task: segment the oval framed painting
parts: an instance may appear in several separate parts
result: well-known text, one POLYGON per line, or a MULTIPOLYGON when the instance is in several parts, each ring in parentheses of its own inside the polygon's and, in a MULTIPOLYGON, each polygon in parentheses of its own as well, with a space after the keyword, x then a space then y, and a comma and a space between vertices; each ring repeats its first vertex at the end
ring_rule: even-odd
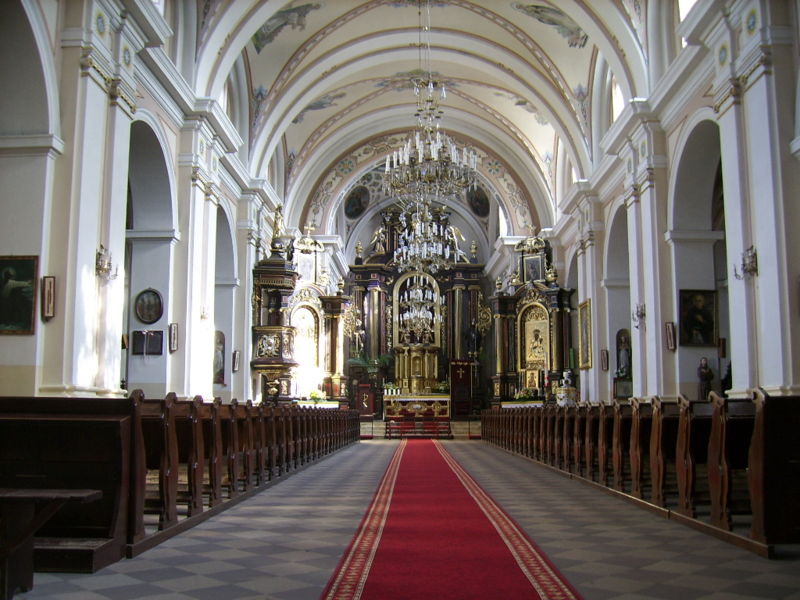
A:
POLYGON ((134 304, 134 308, 137 319, 145 324, 152 324, 159 320, 163 314, 163 303, 161 295, 158 291, 152 288, 148 288, 140 292, 137 296, 134 304))

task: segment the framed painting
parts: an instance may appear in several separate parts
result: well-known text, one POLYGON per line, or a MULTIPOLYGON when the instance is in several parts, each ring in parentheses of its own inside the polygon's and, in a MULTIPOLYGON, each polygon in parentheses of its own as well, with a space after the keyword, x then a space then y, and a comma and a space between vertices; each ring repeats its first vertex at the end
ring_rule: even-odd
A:
POLYGON ((600 360, 601 370, 608 371, 609 367, 609 353, 607 349, 602 349, 600 352, 600 360))
POLYGON ((55 316, 55 276, 42 276, 41 299, 41 316, 44 321, 47 321, 51 319, 55 316))
POLYGON ((523 263, 524 282, 543 281, 545 277, 544 254, 536 254, 531 256, 526 256, 523 258, 524 264, 523 263))
POLYGON ((665 324, 665 336, 667 348, 670 351, 676 351, 676 340, 675 323, 671 321, 667 321, 665 324))
POLYGON ((718 334, 717 327, 716 290, 679 290, 679 314, 680 346, 716 346, 718 334))
POLYGON ((591 304, 591 298, 579 304, 578 311, 579 341, 579 369, 590 369, 592 366, 592 352, 591 348, 592 342, 592 327, 591 304))
POLYGON ((30 335, 34 333, 35 315, 38 274, 38 256, 0 256, 0 263, 0 330, 0 334, 19 335, 30 335))
POLYGON ((178 350, 179 346, 178 339, 178 323, 170 323, 168 327, 168 344, 169 352, 172 353, 178 350))
POLYGON ((152 324, 159 320, 163 313, 163 303, 161 295, 156 289, 149 288, 140 292, 135 299, 134 308, 137 319, 145 324, 152 324))

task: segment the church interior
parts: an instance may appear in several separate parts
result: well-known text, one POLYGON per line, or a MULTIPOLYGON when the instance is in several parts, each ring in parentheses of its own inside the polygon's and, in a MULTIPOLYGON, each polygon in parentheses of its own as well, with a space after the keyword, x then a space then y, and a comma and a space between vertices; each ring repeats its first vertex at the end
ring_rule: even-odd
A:
POLYGON ((790 232, 800 228, 800 2, 793 0, 10 0, 0 5, 0 72, 8 84, 0 101, 0 598, 341 598, 334 585, 339 562, 385 475, 408 464, 429 439, 459 477, 485 490, 565 576, 560 598, 798 598, 800 543, 800 248, 790 232))

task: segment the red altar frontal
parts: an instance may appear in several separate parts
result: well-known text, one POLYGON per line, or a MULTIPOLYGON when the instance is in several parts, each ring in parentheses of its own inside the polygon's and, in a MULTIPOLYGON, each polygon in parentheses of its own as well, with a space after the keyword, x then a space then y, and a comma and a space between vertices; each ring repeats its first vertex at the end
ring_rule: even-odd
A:
POLYGON ((400 417, 429 417, 450 418, 450 396, 447 394, 429 394, 431 395, 400 396, 385 396, 384 401, 384 414, 385 418, 400 417))

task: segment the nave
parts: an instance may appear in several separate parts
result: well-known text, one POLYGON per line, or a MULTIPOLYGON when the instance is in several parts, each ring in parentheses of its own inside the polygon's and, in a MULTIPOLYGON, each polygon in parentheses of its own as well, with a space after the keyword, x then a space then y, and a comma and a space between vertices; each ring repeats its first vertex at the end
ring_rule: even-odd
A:
MULTIPOLYGON (((34 590, 16 598, 66 600, 115 600, 145 598, 156 600, 273 600, 318 599, 350 541, 399 442, 378 440, 352 445, 272 485, 254 497, 132 559, 120 561, 92 575, 36 573, 34 590)), ((707 600, 800 599, 800 557, 795 554, 770 561, 642 510, 621 499, 569 479, 539 465, 480 442, 459 440, 442 442, 446 448, 494 499, 516 520, 587 600, 703 599, 707 600)))

